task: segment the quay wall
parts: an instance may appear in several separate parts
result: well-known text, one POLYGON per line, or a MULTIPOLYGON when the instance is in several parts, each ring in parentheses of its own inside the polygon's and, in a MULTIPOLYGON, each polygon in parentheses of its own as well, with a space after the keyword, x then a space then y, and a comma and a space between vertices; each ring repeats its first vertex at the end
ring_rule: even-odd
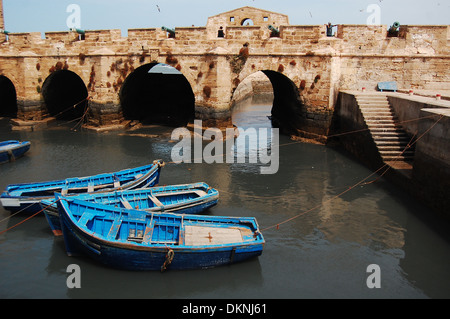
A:
MULTIPOLYGON (((404 174, 401 169, 390 168, 385 177, 408 192, 431 208, 434 212, 450 220, 450 102, 431 98, 412 96, 400 93, 386 93, 389 101, 402 126, 415 141, 415 153, 410 174, 404 174)), ((332 133, 336 135, 341 145, 353 156, 372 169, 377 170, 384 165, 383 161, 373 140, 360 110, 354 94, 350 92, 341 92, 337 103, 335 120, 332 133)))
POLYGON ((417 195, 420 199, 436 209, 447 217, 449 217, 450 211, 450 115, 450 109, 436 108, 438 109, 422 109, 421 114, 425 119, 420 122, 418 131, 420 135, 425 134, 417 143, 414 162, 413 179, 417 187, 417 195))

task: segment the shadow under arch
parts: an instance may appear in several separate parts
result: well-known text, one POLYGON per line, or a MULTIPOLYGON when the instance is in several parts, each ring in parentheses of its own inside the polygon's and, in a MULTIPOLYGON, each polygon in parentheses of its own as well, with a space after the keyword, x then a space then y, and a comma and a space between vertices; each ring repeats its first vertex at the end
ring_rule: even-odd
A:
POLYGON ((5 117, 13 117, 13 118, 17 117, 18 108, 17 105, 17 97, 15 87, 11 80, 7 77, 3 75, 0 75, 0 116, 5 117))
POLYGON ((119 96, 124 117, 128 120, 137 120, 145 124, 160 124, 172 126, 185 126, 195 117, 195 97, 191 85, 183 74, 174 68, 168 65, 160 63, 150 63, 141 66, 134 70, 125 80, 119 93, 119 96))
POLYGON ((67 70, 58 70, 49 75, 44 82, 42 88, 42 94, 47 110, 51 116, 55 116, 57 119, 64 120, 71 120, 81 118, 85 113, 88 101, 86 100, 88 96, 88 91, 82 79, 74 72, 67 70))
MULTIPOLYGON (((271 106, 270 116, 273 127, 279 128, 281 133, 288 135, 297 134, 297 130, 301 128, 304 123, 304 115, 306 112, 304 104, 301 102, 298 88, 292 80, 285 75, 279 72, 270 70, 262 70, 251 74, 239 84, 241 85, 248 79, 257 73, 261 73, 265 75, 264 79, 268 79, 272 85, 273 95, 272 108, 271 106)), ((253 87, 253 95, 258 93, 253 87)), ((261 77, 256 81, 262 81, 261 77)), ((236 93, 239 89, 239 85, 235 92, 236 93)), ((234 104, 231 109, 233 113, 234 104)))
POLYGON ((279 72, 270 70, 263 70, 262 72, 268 77, 273 87, 274 96, 273 105, 271 113, 272 117, 272 123, 274 127, 278 127, 282 133, 289 135, 297 133, 297 130, 301 128, 304 122, 305 107, 300 98, 299 91, 295 83, 285 75, 279 72))

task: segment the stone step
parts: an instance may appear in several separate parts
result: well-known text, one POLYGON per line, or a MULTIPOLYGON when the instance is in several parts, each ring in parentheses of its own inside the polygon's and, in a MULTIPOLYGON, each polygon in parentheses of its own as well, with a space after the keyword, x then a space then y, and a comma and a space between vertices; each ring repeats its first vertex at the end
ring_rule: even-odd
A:
POLYGON ((360 106, 362 105, 363 106, 368 105, 366 106, 379 105, 385 106, 390 104, 389 103, 388 101, 384 101, 378 100, 380 101, 374 101, 364 100, 362 101, 357 101, 360 106))
POLYGON ((407 145, 403 145, 405 146, 377 146, 380 153, 400 153, 404 152, 404 154, 414 154, 414 150, 410 149, 409 149, 407 145))
POLYGON ((406 133, 404 131, 397 127, 391 126, 382 126, 372 127, 369 125, 368 124, 369 130, 373 133, 379 134, 386 133, 395 134, 406 135, 406 133))
POLYGON ((387 113, 371 112, 366 112, 368 113, 363 113, 364 118, 367 120, 374 120, 375 118, 386 119, 398 119, 397 116, 391 113, 387 113))
POLYGON ((366 119, 367 116, 368 117, 395 117, 396 119, 396 115, 395 114, 391 112, 381 111, 370 111, 372 112, 363 111, 362 113, 366 119))
POLYGON ((388 142, 393 141, 401 143, 409 143, 411 139, 406 135, 402 135, 390 133, 372 133, 372 137, 375 142, 388 142))
POLYGON ((370 130, 373 130, 378 132, 381 131, 381 132, 385 131, 389 131, 393 132, 394 131, 400 133, 405 133, 401 126, 394 124, 380 124, 366 123, 370 130))
POLYGON ((363 97, 359 97, 355 99, 359 102, 388 102, 388 99, 386 97, 382 98, 375 98, 363 97))
POLYGON ((407 158, 412 159, 414 158, 414 153, 408 153, 396 152, 398 153, 390 152, 380 152, 380 156, 385 160, 388 160, 385 158, 387 158, 391 159, 396 157, 400 159, 400 158, 403 159, 407 158))
POLYGON ((374 118, 372 120, 372 118, 365 121, 368 126, 375 127, 378 125, 389 124, 397 125, 397 127, 401 127, 398 123, 398 121, 391 119, 384 119, 382 120, 374 118))
POLYGON ((411 141, 414 141, 408 135, 404 134, 401 135, 397 134, 388 133, 384 132, 385 133, 372 133, 372 137, 375 138, 376 136, 376 142, 381 144, 381 146, 386 145, 395 145, 404 143, 405 145, 411 141))
POLYGON ((363 111, 377 111, 375 110, 386 112, 388 111, 393 113, 393 112, 391 108, 386 106, 375 105, 367 106, 361 105, 359 106, 362 112, 363 111))
POLYGON ((365 115, 366 120, 372 120, 370 121, 379 120, 397 120, 398 122, 398 118, 396 115, 392 114, 380 114, 372 112, 372 113, 363 114, 365 115))
POLYGON ((366 124, 374 125, 378 125, 378 124, 382 125, 383 124, 387 124, 398 125, 396 120, 395 120, 392 118, 388 119, 390 118, 378 119, 370 118, 365 120, 366 124))
POLYGON ((387 97, 383 95, 358 95, 356 99, 367 126, 377 147, 380 154, 384 161, 396 161, 409 162, 413 161, 414 155, 414 148, 407 146, 411 139, 408 135, 398 123, 398 118, 390 105, 387 97))
POLYGON ((401 134, 390 132, 371 132, 372 136, 375 141, 386 141, 384 142, 393 141, 397 141, 401 142, 404 141, 409 142, 411 139, 405 134, 401 134))
POLYGON ((385 132, 402 134, 401 133, 407 134, 406 133, 400 126, 398 126, 386 124, 383 124, 379 125, 368 125, 370 131, 378 133, 383 133, 385 132))
POLYGON ((387 96, 382 94, 371 95, 369 94, 362 94, 358 95, 355 95, 356 99, 387 99, 387 96))
MULTIPOLYGON (((374 141, 376 142, 377 147, 398 147, 403 149, 406 148, 409 142, 410 141, 402 140, 390 140, 382 139, 378 139, 374 141)), ((414 149, 414 145, 410 148, 414 149)))
POLYGON ((388 161, 398 161, 411 162, 415 159, 413 157, 405 156, 382 156, 382 157, 385 162, 388 161))
POLYGON ((369 111, 381 111, 385 112, 390 111, 388 112, 393 112, 390 107, 386 106, 383 106, 378 104, 376 105, 360 105, 360 108, 362 112, 369 111))
POLYGON ((386 99, 357 99, 358 104, 389 104, 389 101, 386 99))
POLYGON ((405 156, 414 155, 414 152, 410 150, 379 150, 379 153, 386 156, 390 156, 403 155, 405 156))

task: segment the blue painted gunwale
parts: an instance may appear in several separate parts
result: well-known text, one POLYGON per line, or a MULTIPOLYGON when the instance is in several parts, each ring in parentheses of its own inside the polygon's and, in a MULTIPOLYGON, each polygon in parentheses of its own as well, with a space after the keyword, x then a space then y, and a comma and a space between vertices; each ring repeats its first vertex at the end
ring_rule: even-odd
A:
POLYGON ((30 148, 31 144, 31 142, 27 141, 22 142, 15 140, 10 140, 6 141, 0 142, 0 164, 6 163, 18 158, 22 157, 30 148))
MULTIPOLYGON (((82 194, 73 197, 81 200, 104 204, 112 206, 125 208, 126 203, 135 209, 142 210, 149 212, 175 212, 179 214, 198 214, 217 204, 219 197, 219 192, 205 183, 193 183, 188 184, 154 187, 151 188, 115 191, 105 193, 87 194, 82 194), (149 196, 157 198, 163 206, 158 206, 149 196)), ((40 204, 45 214, 51 229, 55 236, 62 236, 58 208, 53 197, 53 199, 42 200, 40 204)))
POLYGON ((260 232, 256 219, 251 217, 234 217, 191 215, 184 215, 169 213, 147 213, 142 211, 122 209, 101 204, 87 202, 72 198, 66 198, 56 195, 67 255, 85 254, 108 267, 130 270, 161 270, 162 265, 167 261, 168 251, 174 251, 173 259, 166 269, 192 269, 207 268, 239 262, 261 255, 264 244, 264 238, 260 232), (211 231, 218 228, 240 230, 242 237, 242 241, 207 245, 185 245, 184 231, 187 226, 211 227, 211 231), (140 241, 128 238, 134 229, 134 235, 141 231, 140 241), (120 225, 119 229, 113 226, 120 225))
POLYGON ((68 178, 61 180, 34 183, 14 184, 8 185, 0 197, 0 202, 5 209, 13 212, 21 210, 30 213, 35 213, 41 210, 40 201, 47 199, 53 199, 55 191, 67 195, 78 195, 82 193, 89 193, 106 192, 124 189, 131 189, 147 187, 151 187, 159 183, 160 171, 164 164, 163 160, 156 160, 151 164, 135 168, 126 169, 116 172, 99 174, 91 176, 68 178))

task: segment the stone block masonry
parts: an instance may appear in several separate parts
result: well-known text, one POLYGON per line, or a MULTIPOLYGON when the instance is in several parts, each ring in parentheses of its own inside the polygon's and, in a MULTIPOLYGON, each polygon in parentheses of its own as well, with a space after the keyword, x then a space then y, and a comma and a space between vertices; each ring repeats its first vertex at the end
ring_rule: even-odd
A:
MULTIPOLYGON (((86 88, 90 98, 95 125, 103 125, 124 119, 119 94, 128 76, 141 66, 153 62, 166 63, 178 69, 185 76, 193 91, 197 116, 203 119, 225 119, 230 116, 233 94, 241 82, 258 71, 279 73, 283 77, 273 77, 271 81, 290 81, 292 90, 290 106, 297 107, 295 125, 297 130, 322 137, 327 136, 339 90, 360 90, 363 86, 372 91, 380 81, 396 81, 401 89, 441 90, 450 87, 450 67, 449 26, 401 26, 399 37, 387 37, 387 26, 339 25, 336 37, 327 37, 325 25, 303 26, 290 24, 286 15, 250 7, 244 7, 208 18, 207 26, 203 27, 176 27, 175 38, 169 38, 167 32, 160 28, 132 29, 128 31, 128 37, 122 37, 120 30, 86 30, 84 40, 75 32, 47 32, 43 39, 40 33, 10 33, 8 39, 0 38, 0 75, 8 78, 14 85, 17 97, 18 116, 24 120, 46 117, 46 107, 42 92, 42 85, 52 73, 61 70, 69 70, 79 76, 86 88), (278 36, 273 36, 268 28, 269 24, 280 30, 278 36), (220 26, 224 32, 224 37, 217 37, 220 26)), ((275 103, 281 92, 274 89, 275 103)), ((278 106, 278 111, 283 113, 283 106, 278 106)))
POLYGON ((333 128, 333 132, 345 149, 373 170, 378 170, 383 167, 389 166, 389 170, 382 169, 383 176, 404 189, 446 219, 450 219, 450 102, 446 100, 437 100, 433 97, 411 96, 401 93, 363 93, 359 91, 341 91, 337 106, 337 115, 333 128), (391 158, 386 157, 382 152, 396 150, 395 154, 389 154, 391 158), (396 130, 389 128, 392 119, 396 130), (376 126, 371 118, 377 118, 376 126), (383 105, 390 106, 387 110, 383 105), (381 129, 377 125, 386 127, 381 129))

